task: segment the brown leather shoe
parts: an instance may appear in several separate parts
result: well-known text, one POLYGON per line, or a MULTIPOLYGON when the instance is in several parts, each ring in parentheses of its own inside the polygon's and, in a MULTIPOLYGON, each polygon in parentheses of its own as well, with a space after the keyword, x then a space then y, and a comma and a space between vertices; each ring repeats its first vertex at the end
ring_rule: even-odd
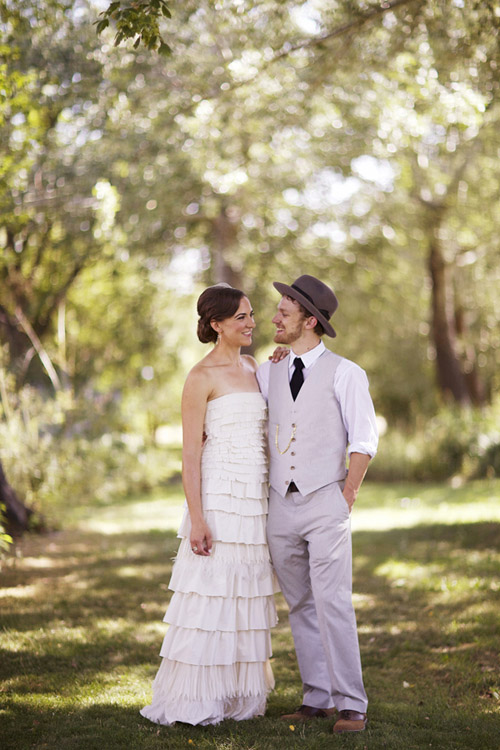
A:
POLYGON ((354 732, 359 732, 365 729, 367 722, 367 714, 347 709, 339 711, 339 717, 333 728, 333 733, 354 732))
POLYGON ((335 708, 321 709, 305 705, 301 705, 294 713, 282 715, 280 719, 284 721, 295 722, 302 722, 320 718, 322 719, 330 717, 337 712, 335 708))

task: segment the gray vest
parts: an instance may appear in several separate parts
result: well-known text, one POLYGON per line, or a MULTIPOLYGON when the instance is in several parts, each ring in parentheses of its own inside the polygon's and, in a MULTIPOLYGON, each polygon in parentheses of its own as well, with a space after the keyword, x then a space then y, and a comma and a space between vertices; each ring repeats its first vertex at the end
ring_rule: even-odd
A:
POLYGON ((286 493, 289 483, 293 480, 301 494, 305 495, 333 482, 345 480, 346 474, 346 460, 347 436, 341 415, 340 406, 334 394, 333 384, 335 372, 342 358, 327 349, 313 365, 295 401, 292 397, 289 382, 289 361, 287 357, 277 364, 271 364, 268 400, 269 420, 270 484, 283 497, 286 493))

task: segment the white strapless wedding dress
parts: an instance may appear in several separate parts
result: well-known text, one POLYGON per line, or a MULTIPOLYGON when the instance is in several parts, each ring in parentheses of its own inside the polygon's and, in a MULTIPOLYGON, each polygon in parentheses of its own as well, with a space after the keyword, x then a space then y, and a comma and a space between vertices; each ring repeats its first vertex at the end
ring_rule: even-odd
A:
POLYGON ((178 535, 181 539, 169 586, 174 592, 164 619, 169 625, 160 653, 163 658, 154 682, 152 704, 142 709, 141 714, 154 722, 168 725, 178 721, 193 724, 215 724, 227 718, 242 720, 265 714, 267 693, 275 686, 270 664, 271 648, 270 629, 277 621, 273 595, 278 589, 271 565, 266 539, 267 498, 268 494, 266 446, 264 433, 267 416, 266 403, 259 392, 225 394, 208 403, 205 421, 206 440, 202 456, 202 500, 205 518, 211 530, 214 541, 211 557, 196 556, 190 549, 190 519, 186 508, 178 535))

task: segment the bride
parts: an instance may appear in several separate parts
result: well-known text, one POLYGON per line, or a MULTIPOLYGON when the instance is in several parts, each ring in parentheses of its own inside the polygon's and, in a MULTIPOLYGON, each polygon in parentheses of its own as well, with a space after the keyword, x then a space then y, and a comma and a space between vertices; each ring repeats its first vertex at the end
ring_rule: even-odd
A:
POLYGON ((160 652, 162 660, 154 682, 152 703, 141 710, 142 715, 154 722, 168 725, 178 721, 194 725, 216 724, 225 719, 242 720, 265 714, 267 693, 275 686, 269 660, 271 653, 270 628, 277 622, 273 593, 277 590, 266 543, 267 485, 267 459, 264 433, 267 415, 266 404, 259 391, 255 375, 257 364, 251 356, 240 354, 240 348, 250 345, 255 324, 250 302, 243 292, 223 284, 205 289, 198 301, 198 337, 204 343, 214 342, 215 346, 188 374, 182 397, 183 446, 183 481, 187 505, 178 535, 181 539, 169 586, 174 592, 165 617, 169 627, 160 652))

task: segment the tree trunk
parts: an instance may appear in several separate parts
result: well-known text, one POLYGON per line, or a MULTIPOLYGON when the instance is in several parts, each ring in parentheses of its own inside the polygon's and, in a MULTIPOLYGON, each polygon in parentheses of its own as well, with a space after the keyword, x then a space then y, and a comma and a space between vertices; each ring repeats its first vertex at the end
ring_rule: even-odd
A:
MULTIPOLYGON (((231 252, 236 246, 237 242, 238 228, 236 221, 231 219, 223 205, 218 216, 212 220, 212 225, 214 240, 214 245, 212 254, 213 276, 215 283, 225 282, 236 288, 245 292, 245 286, 243 274, 241 269, 237 269, 230 263, 231 252)), ((245 348, 245 352, 254 355, 255 349, 255 341, 250 346, 245 348)))
POLYGON ((240 272, 234 269, 229 260, 229 256, 231 252, 235 247, 237 242, 237 224, 229 217, 225 207, 221 207, 219 215, 213 219, 212 225, 214 240, 214 249, 212 254, 214 283, 218 283, 225 282, 236 288, 241 288, 242 277, 240 272))
POLYGON ((33 511, 22 503, 18 498, 15 492, 8 482, 3 469, 2 464, 0 460, 0 504, 5 505, 5 516, 8 530, 13 536, 18 535, 25 531, 29 528, 31 516, 33 515, 33 511))
POLYGON ((432 333, 436 351, 437 376, 438 384, 443 395, 446 400, 451 400, 463 406, 471 406, 471 400, 465 376, 461 369, 457 352, 454 313, 451 296, 452 292, 449 280, 449 270, 441 251, 436 233, 436 227, 431 231, 429 253, 429 267, 432 284, 432 333))
POLYGON ((462 307, 457 301, 457 296, 455 292, 455 325, 458 338, 462 341, 462 369, 471 401, 476 406, 481 406, 487 403, 489 399, 489 395, 480 374, 475 347, 472 343, 466 343, 470 338, 466 319, 466 315, 462 307))

